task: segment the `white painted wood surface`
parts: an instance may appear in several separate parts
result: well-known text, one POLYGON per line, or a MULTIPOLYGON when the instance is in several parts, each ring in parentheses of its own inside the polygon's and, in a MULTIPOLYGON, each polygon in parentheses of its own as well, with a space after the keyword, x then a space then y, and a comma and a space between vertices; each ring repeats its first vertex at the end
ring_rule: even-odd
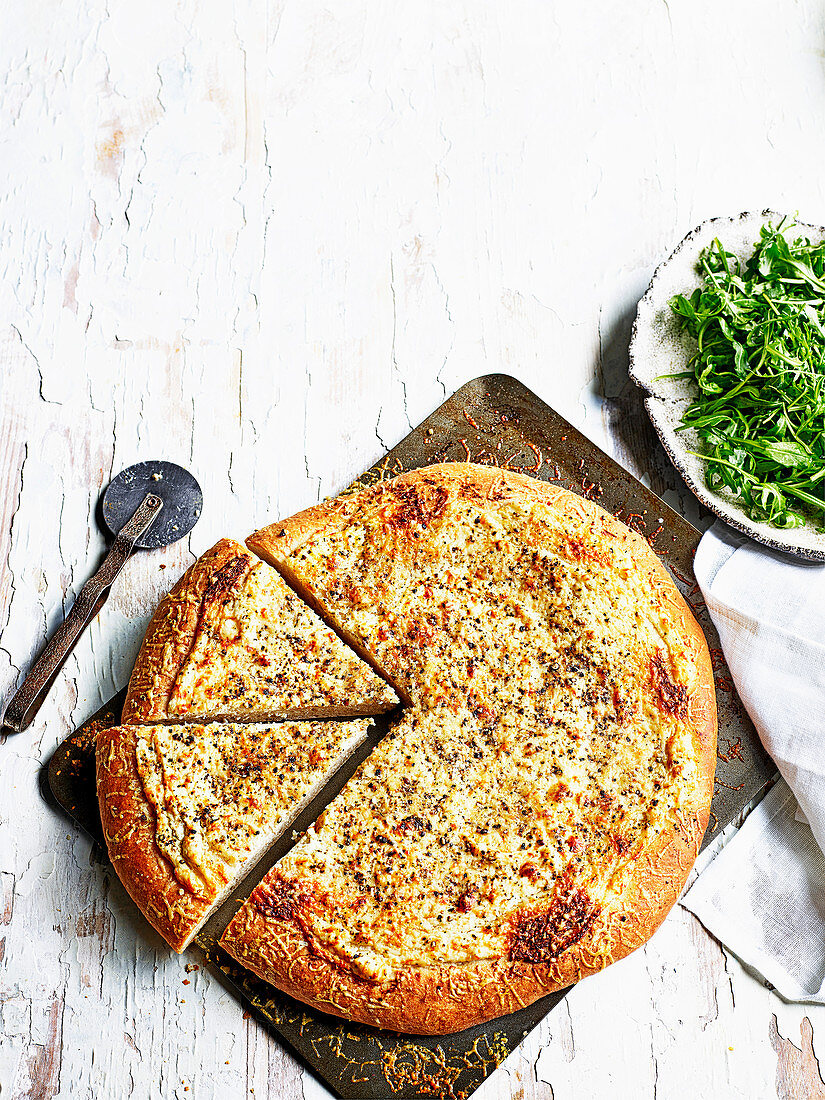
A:
MULTIPOLYGON (((825 224, 823 12, 816 0, 680 0, 465 2, 214 0, 5 1, 0 39, 0 374, 1 396, 0 688, 5 695, 68 608, 104 545, 92 519, 98 494, 113 473, 141 457, 167 457, 193 469, 206 491, 203 519, 186 543, 132 561, 109 603, 83 640, 31 730, 0 745, 0 1095, 19 1098, 177 1097, 319 1099, 328 1093, 203 972, 189 973, 146 927, 84 837, 48 809, 38 790, 40 765, 69 730, 126 681, 147 617, 162 591, 219 535, 244 536, 253 526, 337 491, 468 378, 491 370, 513 373, 676 504, 685 503, 626 382, 625 350, 633 308, 659 258, 692 226, 707 216, 770 206, 825 224)), ((677 909, 645 950, 580 985, 477 1094, 479 1100, 825 1096, 813 1051, 825 1038, 824 1009, 783 1005, 712 940, 688 913, 677 909)))

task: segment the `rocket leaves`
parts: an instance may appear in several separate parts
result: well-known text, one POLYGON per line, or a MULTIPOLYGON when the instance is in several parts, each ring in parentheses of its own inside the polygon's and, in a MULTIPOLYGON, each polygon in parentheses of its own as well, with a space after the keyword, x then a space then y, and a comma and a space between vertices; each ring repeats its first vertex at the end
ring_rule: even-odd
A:
POLYGON ((742 262, 716 239, 701 253, 698 268, 703 283, 689 295, 678 294, 669 302, 682 327, 697 341, 689 375, 695 379, 699 393, 684 414, 679 430, 693 429, 701 442, 700 456, 705 462, 708 487, 733 497, 750 517, 782 528, 799 527, 811 519, 820 526, 825 522, 825 243, 815 244, 803 237, 789 243, 782 231, 792 229, 783 223, 763 226, 750 258, 742 262))

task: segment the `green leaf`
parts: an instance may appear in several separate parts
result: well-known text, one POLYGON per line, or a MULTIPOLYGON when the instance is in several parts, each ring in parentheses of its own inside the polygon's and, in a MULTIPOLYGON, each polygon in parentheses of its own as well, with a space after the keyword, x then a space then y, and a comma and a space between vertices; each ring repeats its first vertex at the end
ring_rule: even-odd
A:
POLYGON ((804 466, 810 464, 813 457, 808 449, 797 443, 790 441, 766 441, 762 442, 751 440, 749 444, 750 449, 754 450, 780 465, 790 467, 804 466))

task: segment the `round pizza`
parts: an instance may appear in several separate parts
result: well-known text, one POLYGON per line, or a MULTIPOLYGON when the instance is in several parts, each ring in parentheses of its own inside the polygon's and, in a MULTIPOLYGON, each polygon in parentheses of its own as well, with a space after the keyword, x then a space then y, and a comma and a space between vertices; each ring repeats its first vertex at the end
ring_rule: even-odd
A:
POLYGON ((469 464, 442 464, 418 470, 331 501, 255 533, 247 542, 363 658, 392 684, 406 706, 385 737, 303 837, 269 872, 231 921, 221 943, 243 965, 292 996, 338 1016, 405 1032, 433 1034, 456 1031, 515 1010, 604 967, 644 943, 661 923, 683 886, 708 821, 716 754, 716 712, 710 659, 702 632, 665 569, 644 539, 587 499, 520 474, 469 464))

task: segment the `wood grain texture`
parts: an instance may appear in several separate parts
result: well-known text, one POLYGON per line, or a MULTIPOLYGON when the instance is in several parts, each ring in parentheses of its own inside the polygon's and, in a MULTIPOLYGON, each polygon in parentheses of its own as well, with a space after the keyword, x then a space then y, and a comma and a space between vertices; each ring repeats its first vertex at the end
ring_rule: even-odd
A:
MULTIPOLYGON (((104 549, 93 516, 98 494, 113 473, 137 459, 163 457, 190 467, 204 486, 204 514, 188 540, 130 562, 106 608, 84 637, 30 731, 0 746, 0 1079, 9 1097, 259 1097, 316 1100, 328 1094, 203 971, 191 972, 150 932, 87 840, 45 806, 38 787, 39 766, 71 728, 125 682, 152 607, 195 557, 223 535, 240 537, 275 514, 287 515, 344 486, 466 379, 491 370, 512 372, 675 505, 697 517, 658 446, 625 370, 631 315, 657 261, 693 226, 708 216, 770 206, 825 224, 825 187, 817 153, 825 130, 822 63, 825 17, 814 0, 776 7, 765 0, 552 4, 488 5, 461 0, 360 0, 332 5, 313 0, 181 0, 180 4, 31 0, 25 6, 6 4, 0 68, 0 319, 0 690, 4 697, 69 606, 104 549)), ((825 1009, 783 1005, 677 907, 644 951, 581 984, 477 1094, 478 1100, 783 1096, 790 1062, 771 1030, 795 1043, 807 1016, 813 1057, 825 1038, 825 1009)))

